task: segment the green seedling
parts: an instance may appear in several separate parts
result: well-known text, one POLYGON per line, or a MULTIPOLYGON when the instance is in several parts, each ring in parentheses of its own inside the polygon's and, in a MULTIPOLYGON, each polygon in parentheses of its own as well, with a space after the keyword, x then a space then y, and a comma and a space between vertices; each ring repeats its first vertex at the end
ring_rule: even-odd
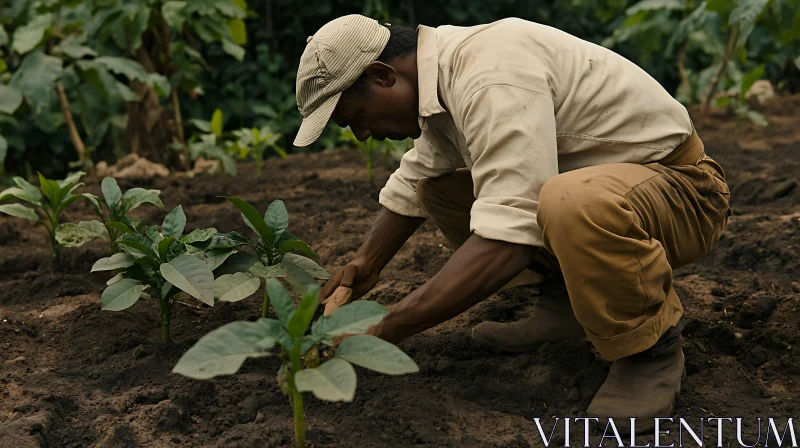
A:
POLYGON ((77 172, 62 180, 49 180, 39 173, 40 185, 38 189, 21 177, 13 177, 14 182, 18 185, 0 192, 0 202, 15 198, 31 204, 33 208, 17 203, 0 205, 0 212, 13 216, 26 219, 40 223, 47 231, 50 238, 53 258, 57 258, 60 247, 74 247, 82 245, 93 239, 104 236, 105 232, 102 225, 98 226, 95 221, 85 221, 77 224, 71 223, 60 224, 59 219, 62 212, 70 205, 80 200, 86 199, 96 204, 98 198, 88 193, 75 193, 76 189, 85 184, 78 182, 85 172, 77 172))
MULTIPOLYGON (((236 232, 215 235, 208 248, 218 250, 233 249, 245 246, 250 247, 255 253, 255 257, 245 253, 231 258, 222 269, 226 274, 219 278, 216 292, 221 299, 228 289, 239 291, 232 294, 227 300, 240 299, 243 293, 252 290, 249 295, 257 290, 261 280, 253 281, 258 277, 266 279, 281 278, 291 285, 296 293, 303 294, 306 290, 305 285, 316 283, 314 279, 328 279, 330 274, 315 262, 319 257, 306 243, 298 239, 288 232, 288 213, 282 200, 276 200, 271 203, 262 217, 256 208, 242 199, 231 197, 225 198, 238 208, 245 223, 257 234, 256 238, 248 239, 236 232), (302 255, 290 252, 299 251, 302 255), (238 276, 235 281, 232 276, 238 276)), ((269 309, 269 293, 265 288, 262 317, 267 317, 269 309)))
POLYGON ((394 345, 374 336, 362 334, 388 314, 388 310, 380 304, 370 301, 359 301, 343 306, 327 317, 322 317, 310 325, 319 304, 318 287, 310 287, 296 307, 290 295, 276 279, 269 279, 266 286, 273 298, 273 306, 278 319, 261 319, 255 322, 233 322, 217 329, 204 336, 184 354, 174 368, 173 372, 195 379, 205 380, 216 376, 234 374, 240 369, 246 359, 277 355, 282 363, 276 378, 282 390, 289 398, 294 411, 295 442, 297 447, 305 446, 305 419, 302 392, 312 392, 319 400, 352 402, 355 394, 357 379, 354 365, 390 375, 399 375, 418 372, 419 368, 414 361, 394 345), (336 346, 337 337, 351 334, 340 343, 336 346), (282 349, 277 353, 269 352, 277 346, 282 349))
POLYGON ((251 154, 255 162, 256 174, 260 178, 262 171, 262 166, 264 155, 267 149, 272 149, 280 158, 286 158, 286 153, 281 147, 277 145, 277 141, 281 138, 281 134, 273 133, 267 126, 260 129, 256 128, 245 128, 231 132, 237 140, 226 142, 226 151, 229 155, 234 154, 238 155, 239 159, 246 159, 251 154))
POLYGON ((399 161, 404 153, 408 151, 413 144, 413 140, 409 139, 402 141, 379 141, 370 137, 364 142, 359 141, 350 128, 349 127, 341 129, 339 139, 342 141, 348 142, 356 146, 359 150, 366 158, 367 182, 373 182, 373 170, 375 153, 383 153, 387 166, 390 165, 390 161, 399 161))
POLYGON ((117 241, 120 235, 131 233, 143 233, 147 221, 143 218, 135 218, 128 216, 129 212, 143 204, 149 203, 160 207, 164 206, 159 197, 161 190, 137 188, 132 188, 123 194, 115 178, 105 177, 101 184, 103 199, 101 203, 98 197, 93 201, 101 221, 94 221, 105 227, 111 243, 111 254, 118 253, 119 249, 117 241))
POLYGON ((213 269, 219 265, 218 257, 204 248, 217 232, 214 228, 195 230, 183 236, 186 220, 180 204, 166 216, 159 231, 155 226, 145 227, 146 236, 138 233, 124 233, 116 240, 122 252, 97 261, 90 272, 117 270, 117 275, 107 282, 107 287, 100 297, 101 309, 109 311, 121 311, 132 306, 141 298, 151 298, 149 291, 158 297, 162 324, 162 341, 169 342, 171 308, 178 294, 182 291, 210 306, 215 304, 213 291, 214 279, 213 269))

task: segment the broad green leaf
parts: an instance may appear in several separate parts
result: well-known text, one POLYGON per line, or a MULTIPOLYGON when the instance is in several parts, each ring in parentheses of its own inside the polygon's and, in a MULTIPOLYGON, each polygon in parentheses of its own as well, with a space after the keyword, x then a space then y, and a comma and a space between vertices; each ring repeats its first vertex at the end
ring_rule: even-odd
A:
POLYGON ((286 253, 283 258, 282 263, 291 264, 295 265, 301 268, 317 279, 324 280, 330 278, 330 273, 320 266, 315 261, 303 256, 290 253, 286 253))
POLYGON ((321 318, 315 322, 312 328, 312 334, 319 336, 324 336, 330 339, 346 334, 360 334, 365 332, 372 326, 380 322, 389 311, 384 306, 373 301, 361 300, 343 306, 335 310, 330 316, 321 318))
POLYGON ((167 263, 162 263, 160 269, 162 276, 176 287, 196 298, 211 306, 214 306, 213 288, 214 276, 212 271, 201 259, 187 255, 181 255, 167 263))
POLYGON ((351 364, 341 358, 333 358, 316 368, 301 370, 295 374, 294 381, 299 392, 312 392, 319 399, 332 402, 343 401, 349 402, 353 400, 355 394, 357 378, 355 370, 351 364))
POLYGON ((304 295, 308 290, 306 286, 300 283, 294 278, 291 275, 287 274, 281 278, 289 284, 296 295, 304 295))
POLYGON ((744 74, 742 78, 740 92, 740 96, 743 100, 747 93, 754 83, 759 80, 763 76, 765 68, 764 63, 755 67, 751 70, 744 74))
POLYGON ((101 295, 100 301, 102 310, 109 311, 120 311, 130 307, 138 301, 145 287, 139 281, 131 279, 123 279, 108 286, 101 295))
POLYGON ((245 221, 251 225, 263 240, 268 243, 274 241, 272 233, 266 223, 257 209, 240 198, 230 197, 226 197, 226 199, 238 208, 242 214, 245 221))
POLYGON ((20 66, 14 73, 9 84, 21 92, 28 103, 31 107, 34 114, 39 114, 48 110, 55 101, 55 91, 56 81, 62 76, 63 70, 62 66, 63 62, 60 58, 46 55, 42 50, 35 50, 24 57, 20 66))
POLYGON ((304 254, 313 259, 318 260, 319 256, 304 242, 300 240, 292 240, 286 241, 280 244, 280 252, 287 252, 293 250, 299 251, 304 254))
MULTIPOLYGON (((201 253, 204 253, 204 261, 209 267, 213 271, 222 265, 230 257, 235 254, 236 254, 236 250, 226 249, 215 249, 207 251, 198 248, 201 253)), ((246 269, 240 269, 235 272, 247 270, 246 269)), ((194 246, 189 245, 188 248, 193 248, 194 246)))
POLYGON ((45 197, 49 199, 51 205, 54 209, 58 204, 59 199, 60 201, 60 193, 61 189, 56 181, 45 178, 41 173, 38 173, 40 182, 40 188, 45 197))
POLYGON ((219 137, 222 135, 223 127, 223 112, 219 109, 215 109, 212 115, 210 122, 210 132, 219 137))
POLYGON ((53 48, 52 54, 59 55, 65 55, 73 59, 80 59, 86 56, 97 56, 97 52, 91 48, 83 45, 81 45, 80 39, 74 35, 70 35, 61 41, 58 45, 53 48))
POLYGON ((134 233, 134 230, 129 227, 129 226, 125 224, 120 222, 113 221, 105 224, 108 227, 121 233, 121 234, 134 233))
POLYGON ((150 203, 160 207, 164 206, 159 197, 161 190, 148 190, 141 188, 132 188, 124 193, 122 197, 122 208, 121 213, 126 215, 128 211, 132 210, 145 203, 150 203))
POLYGON ((16 29, 13 36, 12 50, 22 55, 27 53, 34 49, 42 40, 47 29, 53 24, 54 16, 50 13, 37 15, 28 23, 16 29))
POLYGON ((295 305, 293 300, 289 294, 279 281, 273 278, 269 278, 266 282, 266 289, 270 299, 270 302, 275 310, 276 314, 281 322, 288 327, 288 326, 295 311, 295 305))
POLYGON ((106 285, 109 286, 122 280, 123 278, 124 280, 124 275, 123 273, 119 273, 110 279, 106 282, 106 285))
POLYGON ((258 289, 261 283, 260 279, 247 273, 239 272, 241 273, 223 275, 215 279, 213 286, 213 295, 221 301, 230 302, 236 302, 252 296, 258 289))
POLYGON ((109 177, 105 177, 101 184, 101 188, 105 203, 106 203, 109 209, 114 210, 122 199, 122 193, 119 187, 117 182, 115 178, 109 177))
POLYGON ((13 114, 22 103, 23 97, 21 92, 13 87, 0 83, 0 113, 8 114, 9 115, 13 114))
POLYGON ((181 236, 184 230, 186 222, 186 217, 182 209, 182 205, 178 205, 166 216, 162 224, 161 232, 164 237, 168 237, 173 236, 177 238, 181 236))
POLYGON ((288 226, 289 217, 284 202, 280 200, 275 200, 269 205, 265 214, 264 219, 273 234, 273 241, 279 241, 279 239, 288 226))
POLYGON ((236 44, 242 46, 247 43, 247 36, 245 24, 242 19, 233 19, 228 22, 228 27, 230 31, 232 41, 236 44))
POLYGON ((159 241, 157 248, 158 248, 158 252, 160 260, 166 260, 167 258, 168 252, 172 243, 176 241, 176 237, 170 236, 159 241))
POLYGON ((186 18, 182 10, 187 3, 184 1, 166 1, 162 6, 162 15, 169 26, 179 32, 183 32, 184 25, 186 18))
POLYGON ((377 337, 370 335, 358 335, 345 338, 337 348, 335 356, 356 365, 378 372, 391 375, 399 375, 418 372, 419 368, 413 360, 396 346, 377 337))
POLYGON ((248 269, 252 274, 265 279, 272 278, 282 278, 287 275, 286 271, 282 266, 278 265, 269 266, 265 266, 259 262, 255 263, 248 269))
POLYGON ((2 204, 0 207, 0 212, 15 217, 28 219, 34 221, 38 221, 39 217, 34 210, 30 208, 20 204, 2 204))
POLYGON ((12 198, 16 198, 35 205, 41 205, 41 194, 38 194, 38 197, 30 194, 25 189, 18 187, 10 187, 0 193, 0 202, 8 200, 12 198))
POLYGON ((107 56, 102 56, 94 59, 93 62, 101 65, 110 71, 123 76, 130 80, 134 80, 134 79, 147 84, 149 79, 147 70, 138 62, 132 59, 123 57, 107 56))
POLYGON ((180 240, 185 244, 191 244, 200 242, 204 242, 212 238, 217 233, 217 229, 213 228, 200 229, 196 229, 185 236, 180 240))
POLYGON ((155 246, 162 241, 164 236, 160 233, 155 226, 150 226, 145 228, 145 232, 148 237, 155 246))
POLYGON ((89 201, 95 208, 98 212, 99 214, 101 211, 99 199, 99 198, 93 194, 89 193, 83 193, 79 195, 89 201))
POLYGON ((232 274, 238 272, 246 272, 256 265, 260 265, 260 263, 255 255, 243 252, 236 252, 227 257, 225 260, 214 269, 216 275, 232 274))
POLYGON ((220 233, 213 235, 208 246, 209 249, 230 249, 237 248, 243 245, 247 245, 250 243, 247 239, 236 232, 230 232, 224 234, 220 233))
POLYGON ((191 119, 190 122, 199 130, 206 133, 211 133, 210 122, 205 120, 197 119, 191 119))
POLYGON ((157 260, 157 254, 152 247, 152 242, 146 237, 137 233, 129 233, 120 236, 117 240, 117 244, 128 250, 135 256, 141 257, 142 256, 146 256, 157 260))
POLYGON ((105 271, 126 268, 134 265, 135 259, 132 255, 125 253, 118 253, 109 257, 103 258, 97 261, 92 267, 90 272, 105 271))
POLYGON ((222 46, 224 52, 230 55, 240 62, 244 59, 245 54, 245 50, 242 46, 238 45, 233 41, 229 38, 225 37, 222 40, 222 46))
POLYGON ((65 223, 58 226, 55 233, 56 240, 59 245, 66 247, 78 247, 92 240, 105 237, 107 233, 104 226, 101 222, 94 220, 89 221, 82 221, 77 224, 71 223, 65 223))
POLYGON ((175 289, 174 285, 168 282, 165 282, 162 286, 160 293, 161 298, 165 298, 170 297, 175 289))
POLYGON ((196 344, 184 354, 173 369, 172 372, 196 379, 208 379, 220 375, 229 375, 237 372, 247 358, 263 357, 271 355, 266 350, 271 349, 276 343, 282 330, 280 323, 274 320, 262 319, 255 322, 232 322, 212 331, 198 340, 196 344))
POLYGON ((287 274, 285 277, 297 292, 297 288, 296 284, 300 286, 304 294, 307 286, 315 284, 314 276, 305 269, 289 260, 284 257, 284 258, 279 265, 285 270, 287 274))
POLYGON ((738 2, 737 6, 730 13, 728 24, 737 26, 739 31, 737 39, 736 47, 742 46, 746 41, 753 30, 757 19, 761 15, 770 0, 745 0, 738 2))
POLYGON ((288 324, 286 325, 289 335, 295 338, 302 337, 306 331, 313 318, 319 303, 319 287, 315 285, 303 296, 288 324))

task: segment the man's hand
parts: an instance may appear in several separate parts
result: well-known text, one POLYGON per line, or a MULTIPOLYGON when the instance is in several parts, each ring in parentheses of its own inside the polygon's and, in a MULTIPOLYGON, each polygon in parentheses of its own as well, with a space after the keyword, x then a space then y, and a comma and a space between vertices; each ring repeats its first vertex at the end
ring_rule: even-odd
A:
POLYGON ((350 301, 356 300, 360 298, 372 289, 378 282, 380 273, 375 271, 369 264, 361 260, 356 259, 346 265, 339 271, 331 277, 321 291, 320 296, 322 301, 326 300, 339 286, 351 288, 353 292, 350 301))

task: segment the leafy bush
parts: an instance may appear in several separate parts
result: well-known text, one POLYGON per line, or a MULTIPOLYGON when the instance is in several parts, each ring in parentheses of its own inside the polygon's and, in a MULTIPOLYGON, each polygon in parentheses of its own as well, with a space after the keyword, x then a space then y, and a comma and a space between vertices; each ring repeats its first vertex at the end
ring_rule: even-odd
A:
POLYGON ((133 305, 141 298, 149 298, 148 288, 158 297, 162 327, 162 340, 168 343, 171 309, 177 295, 182 291, 210 306, 215 304, 213 287, 214 281, 214 270, 221 263, 219 255, 208 250, 208 242, 217 233, 215 228, 195 230, 184 236, 186 218, 180 204, 166 216, 159 231, 155 226, 145 227, 146 236, 138 233, 124 233, 116 241, 123 252, 98 260, 93 266, 91 272, 115 270, 119 273, 108 282, 100 298, 101 309, 109 311, 121 311, 133 305))
POLYGON ((277 374, 277 380, 283 392, 290 397, 294 412, 295 442, 298 447, 305 447, 305 419, 302 392, 312 392, 318 399, 336 402, 341 401, 350 402, 354 398, 357 380, 353 364, 385 374, 398 375, 419 372, 418 366, 396 346, 374 336, 362 335, 351 336, 336 344, 343 335, 363 333, 389 313, 383 306, 371 301, 360 301, 341 307, 328 317, 323 317, 310 325, 319 305, 318 286, 311 287, 296 307, 290 295, 276 279, 269 279, 266 286, 273 299, 273 306, 278 319, 261 319, 255 322, 232 322, 204 336, 184 354, 172 371, 194 379, 207 379, 220 375, 235 374, 247 359, 273 355, 269 350, 278 345, 281 349, 279 356, 282 364, 277 374))
POLYGON ((39 173, 40 185, 38 189, 21 177, 13 177, 17 187, 12 187, 0 192, 0 202, 15 198, 33 205, 33 208, 17 203, 0 205, 0 212, 13 216, 30 220, 40 223, 47 231, 50 239, 53 257, 57 258, 60 247, 74 247, 82 245, 95 238, 102 237, 105 232, 102 225, 95 221, 81 222, 77 224, 67 223, 63 224, 59 223, 60 215, 67 207, 76 202, 84 199, 89 200, 96 204, 96 197, 88 193, 75 193, 75 190, 85 184, 78 182, 85 172, 77 172, 62 180, 57 181, 48 179, 39 173))

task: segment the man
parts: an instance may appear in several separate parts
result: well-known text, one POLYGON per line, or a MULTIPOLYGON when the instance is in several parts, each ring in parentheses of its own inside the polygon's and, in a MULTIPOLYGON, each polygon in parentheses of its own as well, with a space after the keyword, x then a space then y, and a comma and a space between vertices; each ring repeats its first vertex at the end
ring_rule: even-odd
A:
POLYGON ((515 352, 531 350, 543 342, 587 336, 599 353, 613 363, 607 379, 588 408, 590 416, 650 419, 671 414, 682 377, 684 361, 680 338, 682 306, 672 284, 672 270, 700 258, 716 243, 729 215, 729 192, 721 167, 707 156, 685 108, 640 68, 615 53, 552 28, 514 18, 480 26, 407 29, 381 25, 365 16, 351 15, 333 20, 309 38, 297 74, 297 102, 304 119, 294 145, 305 146, 317 139, 330 119, 351 129, 360 140, 415 138, 415 148, 407 152, 379 196, 383 207, 355 259, 332 277, 321 293, 326 298, 340 285, 351 287, 357 299, 374 287, 383 268, 427 217, 432 218, 455 251, 439 273, 394 306, 382 322, 369 332, 394 343, 458 315, 503 287, 531 282, 531 270, 549 278, 531 318, 513 324, 483 323, 473 330, 473 339, 493 349, 515 352))

